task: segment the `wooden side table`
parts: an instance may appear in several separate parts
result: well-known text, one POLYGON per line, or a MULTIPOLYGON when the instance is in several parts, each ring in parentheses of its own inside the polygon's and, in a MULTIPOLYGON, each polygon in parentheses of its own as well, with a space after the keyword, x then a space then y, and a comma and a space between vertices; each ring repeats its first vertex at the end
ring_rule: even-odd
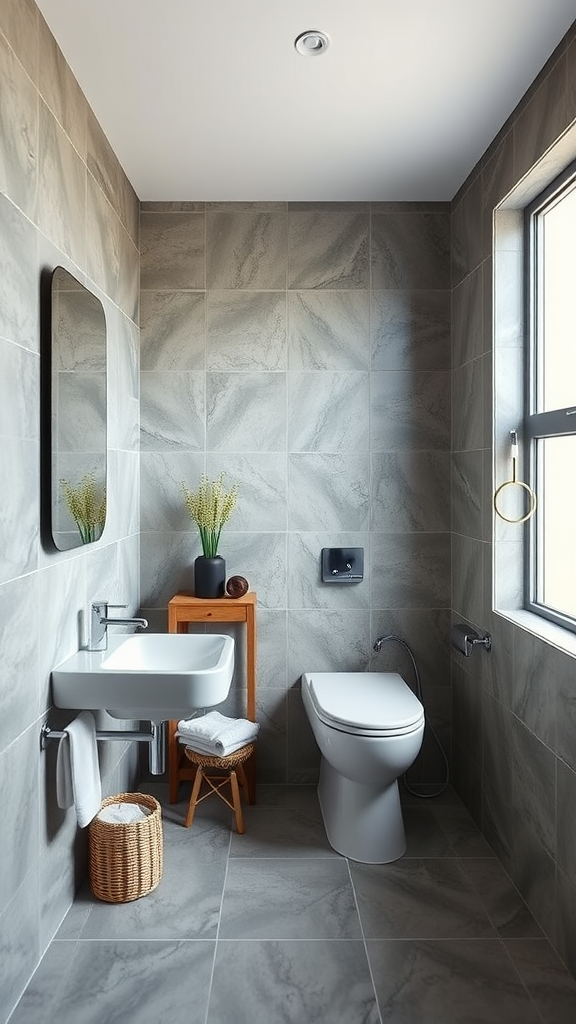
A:
MULTIPOLYGON (((173 633, 186 633, 189 623, 212 623, 244 622, 246 626, 246 666, 247 706, 246 717, 251 721, 255 721, 256 707, 256 593, 249 592, 241 598, 201 599, 186 593, 178 593, 168 602, 168 632, 173 633)), ((185 758, 184 749, 176 737, 177 721, 169 721, 168 729, 169 803, 177 803, 180 782, 194 779, 195 769, 185 758)), ((246 772, 250 802, 255 802, 256 772, 256 759, 254 754, 246 764, 246 772)))

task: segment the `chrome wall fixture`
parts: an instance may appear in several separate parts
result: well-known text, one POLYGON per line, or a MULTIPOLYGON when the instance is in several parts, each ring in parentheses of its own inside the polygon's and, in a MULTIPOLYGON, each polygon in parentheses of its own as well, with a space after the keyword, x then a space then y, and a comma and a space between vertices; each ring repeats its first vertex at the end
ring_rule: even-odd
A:
POLYGON ((473 651, 475 646, 482 645, 487 652, 491 652, 491 638, 490 633, 481 638, 475 630, 462 624, 457 624, 452 627, 451 635, 452 645, 466 657, 470 657, 473 651))

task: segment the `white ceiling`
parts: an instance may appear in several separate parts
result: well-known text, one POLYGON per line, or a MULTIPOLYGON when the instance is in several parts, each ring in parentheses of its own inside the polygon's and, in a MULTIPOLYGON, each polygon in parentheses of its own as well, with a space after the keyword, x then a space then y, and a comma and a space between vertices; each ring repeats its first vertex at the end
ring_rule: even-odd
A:
POLYGON ((576 0, 287 0, 74 0, 36 0, 141 200, 255 201, 450 200, 576 17, 576 0), (327 32, 332 43, 322 57, 301 57, 293 47, 296 36, 308 28, 327 32))

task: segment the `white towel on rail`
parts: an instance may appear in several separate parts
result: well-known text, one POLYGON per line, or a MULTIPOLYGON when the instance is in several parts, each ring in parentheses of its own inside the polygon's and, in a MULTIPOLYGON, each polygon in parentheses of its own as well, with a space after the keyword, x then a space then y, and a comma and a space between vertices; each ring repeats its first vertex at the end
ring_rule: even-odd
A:
POLYGON ((218 756, 226 756, 231 753, 256 739, 260 727, 258 723, 252 722, 246 719, 235 719, 224 716, 214 711, 202 716, 179 721, 177 735, 183 743, 201 752, 218 756))
POLYGON ((60 808, 67 809, 74 804, 79 828, 85 828, 98 812, 102 801, 101 782, 99 770, 95 720, 91 712, 83 710, 65 729, 58 746, 56 772, 57 801, 60 808))

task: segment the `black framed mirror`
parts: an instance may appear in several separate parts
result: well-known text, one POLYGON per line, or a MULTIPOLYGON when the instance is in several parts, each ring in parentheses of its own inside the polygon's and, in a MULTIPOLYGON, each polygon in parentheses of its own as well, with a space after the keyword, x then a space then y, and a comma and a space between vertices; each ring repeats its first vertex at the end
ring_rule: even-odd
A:
POLYGON ((104 528, 106 511, 107 445, 107 397, 106 318, 102 302, 60 265, 50 273, 46 307, 50 328, 44 332, 46 341, 44 382, 45 394, 44 432, 50 440, 44 439, 44 471, 49 477, 44 486, 44 502, 49 513, 51 540, 58 550, 68 550, 98 540, 104 528), (50 398, 49 404, 45 393, 48 387, 50 398))

